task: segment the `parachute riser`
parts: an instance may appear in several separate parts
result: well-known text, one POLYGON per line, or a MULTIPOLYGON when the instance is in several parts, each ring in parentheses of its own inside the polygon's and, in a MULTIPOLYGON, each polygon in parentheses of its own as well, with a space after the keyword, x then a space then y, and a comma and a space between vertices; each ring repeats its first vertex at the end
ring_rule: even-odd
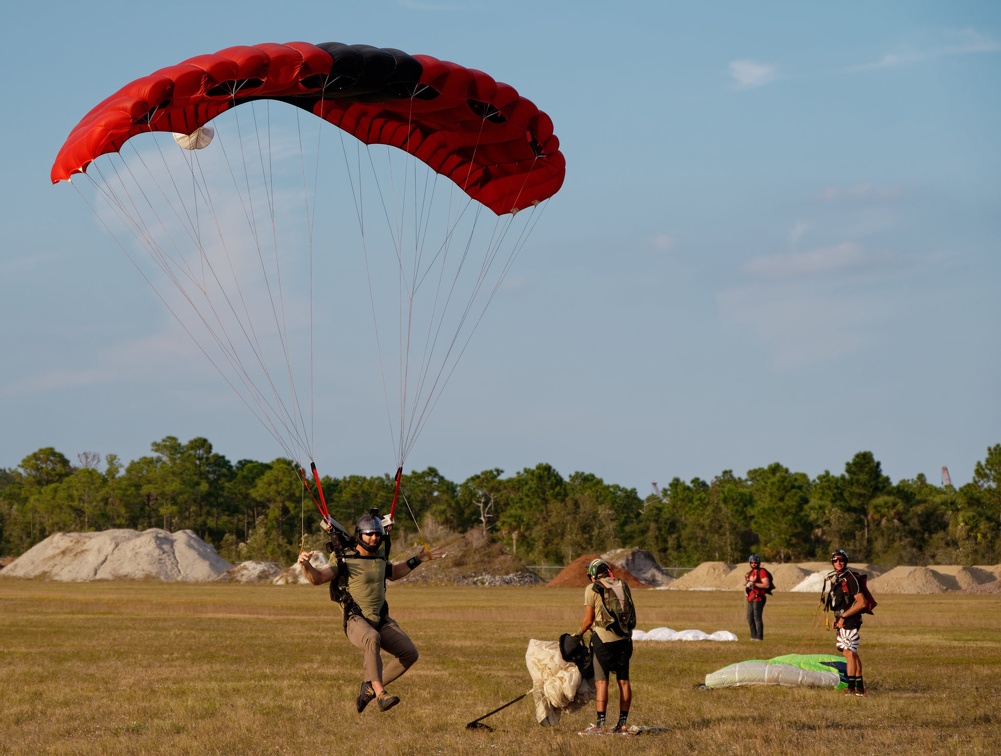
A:
POLYGON ((398 469, 395 476, 395 484, 393 497, 390 511, 388 519, 388 523, 383 523, 388 533, 391 529, 395 521, 395 514, 399 498, 402 476, 402 464, 398 469))
POLYGON ((319 475, 315 463, 311 461, 311 469, 316 488, 315 493, 310 485, 304 469, 300 467, 297 468, 301 481, 313 500, 323 520, 328 527, 330 538, 327 548, 328 553, 335 553, 355 545, 354 538, 344 527, 329 514, 319 475))

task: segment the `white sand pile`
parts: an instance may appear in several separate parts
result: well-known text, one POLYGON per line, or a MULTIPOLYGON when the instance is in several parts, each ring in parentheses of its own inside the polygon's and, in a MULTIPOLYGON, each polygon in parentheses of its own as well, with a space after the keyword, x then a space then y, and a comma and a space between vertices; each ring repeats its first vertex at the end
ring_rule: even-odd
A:
POLYGON ((225 582, 260 583, 271 582, 283 571, 275 562, 245 561, 236 565, 222 574, 217 580, 225 582))
POLYGON ((732 575, 734 571, 734 566, 724 562, 705 562, 671 583, 667 588, 671 590, 739 590, 742 584, 738 578, 737 586, 733 584, 732 575))
POLYGON ((232 566, 218 555, 213 546, 204 542, 188 529, 172 534, 159 528, 141 531, 119 529, 99 532, 77 533, 56 533, 27 551, 0 573, 5 576, 32 578, 44 576, 57 581, 78 582, 97 580, 154 578, 166 581, 205 582, 214 580, 232 566))
POLYGON ((949 588, 939 575, 927 567, 899 566, 869 582, 870 589, 877 598, 880 593, 891 594, 932 594, 944 592, 949 588))
POLYGON ((650 552, 635 548, 628 549, 618 549, 603 554, 601 558, 612 565, 623 568, 644 584, 662 588, 675 580, 663 570, 650 552))
POLYGON ((789 590, 793 592, 815 593, 819 596, 823 589, 826 576, 831 571, 819 571, 807 574, 801 581, 789 590))
MULTIPOLYGON (((270 581, 276 585, 303 584, 310 585, 305 575, 303 568, 297 562, 283 570, 270 581)), ((329 564, 327 557, 320 551, 315 551, 310 559, 311 564, 318 569, 325 567, 329 564)))

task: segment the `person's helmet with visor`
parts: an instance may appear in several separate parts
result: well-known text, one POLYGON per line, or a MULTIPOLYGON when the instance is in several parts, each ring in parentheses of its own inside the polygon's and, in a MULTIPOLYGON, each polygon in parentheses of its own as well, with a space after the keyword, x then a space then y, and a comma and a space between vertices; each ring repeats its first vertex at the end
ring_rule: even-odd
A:
POLYGON ((366 514, 357 521, 355 532, 355 538, 356 542, 367 550, 372 551, 376 550, 381 544, 386 532, 379 518, 371 514, 366 514), (377 537, 374 543, 368 540, 363 540, 363 536, 370 536, 375 534, 377 537))

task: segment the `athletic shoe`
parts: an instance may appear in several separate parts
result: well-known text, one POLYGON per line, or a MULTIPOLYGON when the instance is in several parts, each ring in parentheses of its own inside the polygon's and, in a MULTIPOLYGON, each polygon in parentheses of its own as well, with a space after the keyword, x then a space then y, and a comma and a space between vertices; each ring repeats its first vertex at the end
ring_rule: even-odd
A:
POLYGON ((861 688, 862 689, 856 689, 855 694, 858 697, 867 697, 867 693, 865 689, 861 688))
POLYGON ((397 704, 398 704, 400 700, 399 697, 390 694, 384 691, 384 692, 376 697, 376 702, 379 709, 383 712, 387 711, 397 704))
POLYGON ((615 725, 610 731, 611 734, 622 735, 628 735, 630 734, 627 727, 624 725, 615 725))
POLYGON ((593 735, 601 735, 606 733, 605 729, 596 725, 592 725, 585 730, 584 730, 582 734, 593 735))
POLYGON ((368 681, 364 681, 361 685, 359 694, 356 699, 356 706, 358 713, 362 713, 368 704, 376 697, 374 690, 368 681))

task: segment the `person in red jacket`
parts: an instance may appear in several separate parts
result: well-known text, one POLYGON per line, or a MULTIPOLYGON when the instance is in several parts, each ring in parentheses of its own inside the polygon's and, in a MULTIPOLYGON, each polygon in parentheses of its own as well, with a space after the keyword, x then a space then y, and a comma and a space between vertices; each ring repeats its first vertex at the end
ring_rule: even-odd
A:
POLYGON ((772 587, 772 579, 770 573, 761 566, 760 556, 752 553, 749 558, 749 565, 750 569, 745 576, 745 591, 747 599, 747 608, 746 615, 750 630, 750 637, 752 641, 763 641, 763 610, 769 593, 772 587))

